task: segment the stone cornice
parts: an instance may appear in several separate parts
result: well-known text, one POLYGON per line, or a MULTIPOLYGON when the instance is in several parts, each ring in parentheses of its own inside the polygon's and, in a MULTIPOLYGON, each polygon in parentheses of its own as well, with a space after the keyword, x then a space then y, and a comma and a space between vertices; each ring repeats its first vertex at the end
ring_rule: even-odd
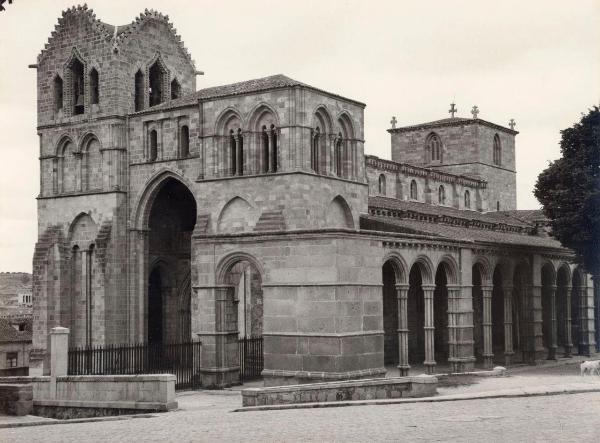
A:
POLYGON ((417 130, 426 129, 444 127, 462 126, 467 125, 478 124, 513 135, 517 135, 519 132, 485 120, 479 119, 470 119, 456 118, 455 120, 449 119, 436 122, 431 122, 408 126, 390 129, 386 130, 391 134, 396 133, 412 132, 417 130))
POLYGON ((381 170, 404 174, 419 177, 423 177, 442 182, 464 185, 474 188, 479 188, 483 189, 487 188, 487 181, 483 180, 438 170, 434 170, 430 168, 395 162, 390 160, 383 159, 370 155, 365 155, 366 166, 381 170))

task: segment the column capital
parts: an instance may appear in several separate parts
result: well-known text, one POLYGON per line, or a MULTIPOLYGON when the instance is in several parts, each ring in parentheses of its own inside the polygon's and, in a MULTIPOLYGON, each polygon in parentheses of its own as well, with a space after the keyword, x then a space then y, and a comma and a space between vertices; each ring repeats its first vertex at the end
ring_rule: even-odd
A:
POLYGON ((410 286, 406 283, 398 283, 400 284, 395 284, 395 288, 398 290, 408 290, 410 286))
POLYGON ((434 291, 436 287, 435 284, 422 284, 421 287, 423 291, 434 291))

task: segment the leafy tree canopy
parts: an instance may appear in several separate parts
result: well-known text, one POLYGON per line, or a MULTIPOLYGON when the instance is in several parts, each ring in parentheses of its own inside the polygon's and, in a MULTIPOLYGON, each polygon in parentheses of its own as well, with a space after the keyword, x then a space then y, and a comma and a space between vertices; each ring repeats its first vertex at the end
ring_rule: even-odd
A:
POLYGON ((581 120, 572 127, 561 131, 562 138, 560 144, 562 157, 553 162, 538 177, 534 192, 535 196, 543 206, 544 213, 550 220, 553 234, 564 246, 575 250, 587 271, 596 276, 600 276, 600 111, 598 106, 594 106, 588 113, 582 116, 581 120))

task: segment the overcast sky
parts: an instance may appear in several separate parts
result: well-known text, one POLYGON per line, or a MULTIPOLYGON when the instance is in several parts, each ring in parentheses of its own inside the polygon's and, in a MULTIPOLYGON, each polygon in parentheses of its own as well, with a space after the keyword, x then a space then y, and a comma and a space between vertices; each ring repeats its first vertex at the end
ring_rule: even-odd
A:
MULTIPOLYGON (((207 1, 89 0, 88 5, 103 22, 118 25, 128 24, 147 7, 167 13, 204 76, 197 79, 200 88, 282 73, 308 84, 366 103, 365 118, 366 153, 390 158, 389 121, 394 114, 401 126, 448 117, 449 102, 456 100, 459 116, 470 117, 469 111, 474 104, 480 108, 479 117, 505 126, 510 118, 516 119, 518 209, 539 208, 532 191, 537 176, 559 153, 560 130, 573 125, 588 108, 600 101, 600 0, 421 1, 285 1, 281 0, 207 1)), ((39 190, 38 140, 36 133, 36 72, 26 66, 35 62, 63 10, 74 4, 72 0, 17 0, 0 13, 0 229, 0 271, 31 271, 31 260, 37 235, 35 198, 39 190)))

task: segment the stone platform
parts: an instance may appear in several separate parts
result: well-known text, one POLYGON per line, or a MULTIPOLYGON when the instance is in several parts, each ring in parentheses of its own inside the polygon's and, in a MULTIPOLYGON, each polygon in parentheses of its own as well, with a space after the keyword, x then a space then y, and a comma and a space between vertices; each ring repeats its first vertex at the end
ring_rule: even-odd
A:
POLYGON ((367 400, 423 397, 432 396, 437 393, 437 378, 433 376, 422 375, 414 377, 383 378, 341 381, 309 384, 280 386, 259 388, 251 388, 242 390, 242 403, 244 407, 283 404, 288 404, 358 400, 367 400))

